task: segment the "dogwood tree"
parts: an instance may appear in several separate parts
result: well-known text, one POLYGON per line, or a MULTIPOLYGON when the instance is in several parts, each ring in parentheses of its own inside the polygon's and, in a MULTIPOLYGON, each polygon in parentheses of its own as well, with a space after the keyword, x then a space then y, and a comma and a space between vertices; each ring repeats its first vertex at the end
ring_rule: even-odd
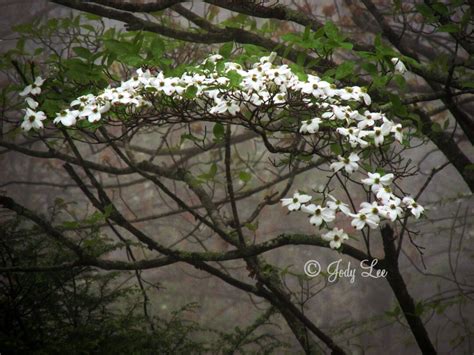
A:
MULTIPOLYGON (((316 281, 329 286, 325 273, 311 280, 302 271, 264 255, 302 245, 317 253, 325 249, 333 259, 342 255, 387 272, 386 280, 399 305, 391 315, 408 325, 412 337, 423 353, 436 353, 436 346, 424 322, 420 304, 412 297, 399 266, 399 257, 407 244, 422 255, 424 247, 417 242, 416 220, 426 218, 427 211, 419 200, 435 175, 452 163, 470 190, 473 185, 471 163, 447 130, 435 125, 422 102, 441 99, 469 139, 471 127, 461 108, 453 109, 454 97, 472 93, 468 67, 457 63, 466 57, 457 47, 470 51, 470 43, 463 35, 472 20, 460 15, 469 10, 461 4, 412 6, 437 32, 451 25, 446 42, 456 47, 449 77, 427 70, 426 63, 399 38, 394 38, 392 25, 371 1, 362 1, 384 32, 369 45, 349 37, 331 21, 324 23, 284 5, 211 1, 210 12, 220 7, 246 15, 289 21, 300 27, 277 42, 267 36, 277 30, 274 21, 258 28, 242 15, 217 23, 211 12, 201 17, 177 1, 159 1, 141 4, 100 1, 85 2, 64 0, 55 2, 90 14, 18 28, 24 39, 6 57, 13 80, 23 81, 9 87, 3 95, 13 103, 8 111, 22 114, 4 119, 2 146, 9 151, 50 162, 45 183, 55 187, 75 186, 76 192, 53 202, 46 197, 40 202, 53 205, 52 211, 12 198, 11 193, 0 195, 0 206, 34 224, 33 230, 67 249, 67 260, 19 264, 12 261, 4 264, 1 273, 38 272, 72 269, 133 272, 143 295, 143 310, 148 318, 150 302, 147 271, 183 265, 220 281, 220 287, 229 287, 247 295, 262 313, 251 325, 224 337, 226 352, 256 348, 268 352, 283 345, 272 338, 270 318, 280 316, 306 354, 324 351, 342 355, 352 347, 349 341, 312 314, 308 302, 317 296, 316 281), (445 155, 448 162, 435 166, 416 189, 421 169, 409 158, 412 151, 426 145, 429 138, 445 155), (174 28, 165 13, 154 13, 168 8, 198 26, 199 30, 174 28), (410 93, 406 79, 411 75, 425 78, 434 91, 427 94, 410 93), (106 26, 98 15, 127 23, 127 33, 106 26), (277 223, 290 226, 276 236, 268 226, 277 223), (196 43, 226 43, 220 46, 196 47, 196 43), (40 43, 36 47, 25 49, 25 41, 40 43), (76 207, 66 200, 75 199, 76 207), (152 21, 142 13, 152 14, 152 21), (276 213, 278 221, 267 212, 276 213)), ((393 13, 403 16, 409 10, 398 4, 393 13)), ((471 287, 457 282, 458 287, 471 287)))

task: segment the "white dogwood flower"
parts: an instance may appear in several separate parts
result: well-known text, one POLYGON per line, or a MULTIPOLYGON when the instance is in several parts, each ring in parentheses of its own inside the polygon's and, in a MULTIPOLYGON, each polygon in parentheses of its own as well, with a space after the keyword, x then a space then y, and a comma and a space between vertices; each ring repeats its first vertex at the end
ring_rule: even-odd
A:
POLYGON ((108 102, 104 105, 90 105, 84 108, 84 110, 78 115, 81 117, 87 118, 89 122, 94 123, 92 122, 96 122, 100 120, 102 116, 101 115, 106 112, 110 109, 110 105, 108 102))
POLYGON ((421 214, 423 214, 424 210, 424 208, 415 201, 412 197, 408 196, 405 196, 402 201, 405 206, 409 209, 412 214, 413 215, 414 215, 416 219, 420 218, 421 214))
POLYGON ((394 68, 395 72, 396 72, 403 75, 404 74, 407 72, 407 69, 405 65, 399 58, 395 57, 391 59, 391 61, 394 66, 394 68))
POLYGON ((319 131, 319 124, 321 123, 321 119, 317 117, 310 120, 303 121, 302 124, 300 128, 300 133, 309 133, 313 134, 319 131))
POLYGON ((358 121, 358 127, 359 129, 363 129, 367 127, 373 127, 377 121, 379 121, 384 116, 380 113, 374 113, 367 110, 366 110, 363 115, 359 114, 354 118, 358 121))
POLYGON ((363 148, 367 146, 368 146, 369 143, 359 137, 361 130, 357 128, 353 127, 346 128, 342 127, 337 127, 336 132, 347 138, 351 146, 351 147, 355 148, 358 145, 363 148))
POLYGON ((319 205, 312 204, 308 205, 303 205, 301 208, 302 211, 311 215, 309 222, 313 225, 320 226, 324 222, 331 222, 335 219, 335 215, 334 211, 328 208, 324 208, 319 205))
POLYGON ((350 214, 350 216, 354 218, 351 222, 351 225, 358 230, 359 230, 363 229, 367 224, 371 229, 373 229, 377 228, 379 223, 380 219, 375 217, 373 214, 368 215, 360 212, 356 214, 350 214))
MULTIPOLYGON (((344 171, 349 174, 359 170, 360 153, 366 163, 374 162, 367 155, 383 144, 394 140, 403 141, 403 127, 387 117, 384 113, 370 111, 371 99, 363 87, 341 87, 323 80, 316 75, 297 75, 286 65, 275 64, 276 53, 272 53, 249 66, 234 63, 220 62, 223 58, 219 55, 211 55, 198 70, 172 76, 161 72, 139 69, 128 79, 116 85, 107 87, 99 95, 88 94, 80 96, 59 112, 53 122, 69 127, 77 123, 81 119, 105 124, 108 118, 118 122, 123 119, 140 121, 142 110, 145 117, 153 117, 165 110, 165 118, 176 114, 177 108, 192 108, 194 115, 185 115, 190 119, 202 117, 207 121, 209 114, 235 116, 240 112, 244 113, 235 124, 243 123, 248 128, 269 128, 272 133, 277 132, 280 122, 284 123, 282 132, 289 136, 296 133, 313 134, 321 131, 324 124, 324 133, 320 136, 321 143, 313 149, 323 148, 334 142, 342 145, 344 155, 329 157, 332 171, 344 171), (301 108, 313 113, 299 128, 290 123, 297 121, 292 112, 297 115, 301 108), (113 115, 103 114, 113 108, 113 115)), ((317 189, 325 202, 322 206, 309 203, 311 196, 296 192, 293 197, 281 199, 282 205, 292 211, 300 210, 310 214, 310 223, 319 226, 335 221, 339 211, 352 218, 351 224, 358 229, 376 228, 383 219, 395 221, 410 212, 418 219, 425 210, 410 197, 397 197, 390 187, 394 176, 388 170, 386 174, 370 173, 362 181, 377 196, 375 202, 362 202, 359 211, 352 211, 348 205, 327 194, 332 187, 325 183, 321 189, 317 189)), ((46 107, 49 99, 33 100, 34 96, 40 94, 44 79, 37 77, 33 84, 27 86, 21 93, 25 98, 26 115, 21 126, 25 130, 42 128, 46 116, 43 111, 35 112, 40 106, 39 102, 46 107)), ((326 234, 332 248, 338 248, 348 235, 336 228, 326 234)), ((405 73, 407 69, 398 58, 392 58, 396 73, 405 73)), ((152 118, 150 124, 156 121, 152 118)))
POLYGON ((42 111, 35 112, 29 108, 25 109, 25 114, 24 119, 21 125, 21 128, 26 131, 28 131, 32 128, 36 129, 40 129, 44 127, 42 121, 46 119, 47 118, 44 112, 42 111))
POLYGON ((388 215, 387 218, 391 220, 392 222, 399 218, 403 217, 403 209, 400 207, 401 201, 398 197, 393 199, 387 200, 384 205, 388 215))
POLYGON ((37 102, 30 97, 26 97, 25 102, 26 100, 27 105, 33 110, 35 110, 38 106, 39 105, 38 102, 37 102))
POLYGON ((329 242, 330 248, 333 249, 339 249, 341 246, 344 240, 348 240, 349 238, 347 234, 343 230, 336 227, 330 231, 322 235, 322 239, 329 242))
POLYGON ((91 103, 95 101, 95 99, 94 95, 90 94, 88 94, 79 97, 71 102, 70 106, 72 107, 76 106, 80 107, 84 107, 91 103))
POLYGON ((376 195, 377 199, 385 203, 390 200, 392 200, 396 198, 396 196, 394 195, 390 186, 384 186, 382 185, 380 189, 377 191, 376 195))
POLYGON ((344 168, 344 169, 347 173, 351 173, 355 172, 358 168, 358 164, 357 163, 360 159, 358 155, 356 153, 352 152, 349 156, 350 157, 343 157, 339 155, 338 158, 339 161, 331 164, 330 168, 336 172, 344 168))
POLYGON ((360 208, 359 213, 362 213, 366 215, 371 218, 374 222, 379 223, 380 221, 380 216, 386 218, 387 214, 383 206, 379 206, 377 202, 373 202, 371 203, 367 202, 363 202, 360 204, 361 210, 360 208))
POLYGON ((368 172, 368 178, 364 179, 361 180, 362 183, 366 185, 370 186, 373 193, 377 193, 380 189, 381 187, 386 186, 390 186, 394 177, 394 175, 390 173, 382 176, 378 173, 372 173, 368 172))
POLYGON ((234 101, 230 100, 229 101, 221 99, 217 99, 217 103, 216 106, 212 107, 209 112, 212 114, 218 114, 227 112, 232 115, 234 115, 241 110, 240 109, 239 105, 234 101))
POLYGON ((339 211, 346 215, 349 215, 351 212, 347 204, 344 203, 338 199, 337 199, 331 195, 328 195, 328 197, 333 201, 327 201, 326 203, 327 207, 331 209, 336 212, 339 211))
POLYGON ((63 125, 68 127, 73 125, 76 123, 79 112, 78 110, 73 110, 65 109, 60 112, 53 121, 54 124, 60 123, 63 125))
POLYGON ((23 91, 18 94, 21 96, 26 96, 30 94, 33 95, 39 95, 41 92, 41 87, 45 80, 38 76, 37 78, 36 76, 34 83, 25 87, 23 91))
POLYGON ((403 133, 402 129, 403 129, 401 124, 397 124, 392 126, 391 131, 394 135, 395 139, 401 143, 402 143, 403 139, 403 133))
POLYGON ((383 144, 385 137, 389 135, 391 132, 393 124, 389 121, 385 119, 384 118, 384 123, 379 127, 374 127, 373 131, 369 132, 369 134, 368 135, 374 138, 374 142, 377 147, 383 144))
POLYGON ((302 194, 295 192, 292 198, 285 198, 281 199, 282 205, 283 207, 288 206, 289 211, 295 211, 300 209, 302 205, 310 201, 312 198, 310 195, 302 194))

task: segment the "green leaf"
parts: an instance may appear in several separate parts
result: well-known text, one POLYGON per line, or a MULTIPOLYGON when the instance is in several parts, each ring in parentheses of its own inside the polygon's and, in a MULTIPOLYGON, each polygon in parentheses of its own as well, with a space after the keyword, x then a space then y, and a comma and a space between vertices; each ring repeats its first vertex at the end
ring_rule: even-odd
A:
POLYGON ((92 54, 87 48, 83 47, 75 47, 71 49, 75 52, 77 56, 85 59, 89 59, 92 55, 92 54))
POLYGON ((350 61, 346 61, 337 67, 336 72, 336 76, 335 74, 336 79, 341 79, 346 77, 353 73, 354 66, 354 62, 350 61))
POLYGON ((421 316, 423 314, 424 310, 424 306, 422 302, 418 302, 415 307, 415 313, 417 316, 421 316))
POLYGON ((449 119, 446 119, 443 125, 443 129, 446 130, 448 129, 449 125, 449 119))
POLYGON ((234 44, 233 42, 228 42, 226 43, 220 47, 219 52, 219 54, 223 56, 225 58, 229 58, 232 52, 234 44))
POLYGON ((253 224, 251 223, 246 223, 245 226, 247 229, 253 232, 254 232, 258 229, 259 225, 258 220, 257 222, 253 224))
POLYGON ((213 128, 214 139, 215 141, 219 141, 223 140, 225 132, 225 131, 223 124, 219 123, 219 122, 215 124, 213 128))
POLYGON ((401 75, 398 74, 394 76, 394 80, 401 89, 406 89, 406 82, 405 78, 401 75))
POLYGON ((341 42, 340 44, 339 42, 339 46, 344 49, 351 50, 352 50, 353 46, 353 44, 349 42, 341 42))
POLYGON ((294 74, 298 77, 299 81, 300 80, 306 81, 308 77, 306 73, 305 72, 304 68, 300 66, 295 63, 293 63, 289 65, 289 66, 294 74))
POLYGON ((108 40, 104 40, 104 44, 107 49, 111 52, 116 54, 119 56, 126 54, 135 54, 138 52, 133 44, 127 42, 123 42, 116 40, 110 39, 106 39, 108 40))
POLYGON ((231 87, 235 87, 239 86, 243 78, 242 77, 239 73, 234 70, 230 70, 232 71, 227 72, 226 76, 229 78, 231 87))
POLYGON ((191 99, 195 98, 198 90, 197 86, 193 85, 187 87, 185 93, 184 92, 184 97, 191 99))
POLYGON ((378 67, 374 64, 369 62, 365 62, 361 64, 362 69, 363 69, 369 73, 371 75, 375 75, 378 73, 377 68, 378 67))
POLYGON ((448 16, 449 14, 449 10, 446 5, 443 4, 439 2, 432 4, 432 8, 438 13, 444 16, 448 16))
POLYGON ((22 37, 17 41, 16 45, 16 49, 17 49, 21 52, 23 52, 25 45, 25 39, 26 38, 22 37))
POLYGON ((392 104, 391 111, 396 115, 402 117, 406 117, 408 114, 407 108, 405 107, 401 101, 399 96, 394 94, 389 94, 390 100, 392 104))
POLYGON ((201 140, 197 137, 189 133, 184 133, 186 134, 182 134, 180 138, 180 145, 182 145, 184 141, 189 140, 195 142, 200 142, 201 140))
POLYGON ((42 52, 43 54, 44 48, 40 47, 38 48, 36 48, 34 52, 34 56, 39 56, 42 52))
POLYGON ((144 63, 144 59, 139 55, 135 53, 131 54, 127 54, 120 56, 119 57, 120 60, 126 64, 135 67, 139 67, 143 65, 144 63))
POLYGON ((299 54, 298 52, 296 64, 300 66, 304 66, 307 57, 307 53, 303 52, 300 52, 299 54))
POLYGON ((89 13, 84 13, 86 14, 82 14, 89 20, 96 21, 100 21, 101 19, 101 17, 100 16, 89 13))
POLYGON ((164 52, 165 52, 165 43, 160 37, 156 36, 153 40, 150 45, 150 51, 153 56, 155 59, 160 58, 162 57, 164 52))
POLYGON ((290 42, 298 44, 300 44, 302 41, 300 34, 296 33, 288 33, 282 36, 281 35, 281 39, 286 42, 290 42))
POLYGON ((106 218, 110 217, 110 216, 114 210, 114 206, 112 204, 108 204, 106 207, 105 205, 103 217, 106 218))
POLYGON ((416 8, 427 20, 434 20, 435 18, 433 10, 427 5, 425 4, 418 4, 417 3, 416 8))
POLYGON ((460 31, 459 25, 458 27, 456 24, 446 24, 439 27, 438 27, 437 31, 440 32, 442 32, 455 33, 460 31))
POLYGON ((245 183, 249 182, 251 180, 252 176, 251 174, 245 171, 241 171, 239 174, 239 179, 245 183))
POLYGON ((439 123, 436 122, 432 124, 431 128, 433 132, 439 133, 443 131, 443 129, 439 123))
POLYGON ((214 179, 217 173, 217 165, 214 163, 213 163, 210 168, 208 172, 200 175, 197 177, 200 179, 205 180, 205 181, 214 179))
POLYGON ((80 226, 80 223, 76 221, 64 221, 62 224, 63 227, 67 229, 72 229, 76 228, 80 226))
POLYGON ((338 28, 336 26, 333 22, 329 21, 324 25, 324 27, 326 36, 329 38, 335 40, 333 41, 338 41, 341 39, 338 28))
POLYGON ((342 153, 342 148, 338 143, 334 143, 330 145, 330 148, 333 153, 337 155, 341 155, 342 153))
POLYGON ((311 32, 311 28, 310 25, 307 25, 305 28, 303 35, 303 41, 307 41, 309 38, 311 32))

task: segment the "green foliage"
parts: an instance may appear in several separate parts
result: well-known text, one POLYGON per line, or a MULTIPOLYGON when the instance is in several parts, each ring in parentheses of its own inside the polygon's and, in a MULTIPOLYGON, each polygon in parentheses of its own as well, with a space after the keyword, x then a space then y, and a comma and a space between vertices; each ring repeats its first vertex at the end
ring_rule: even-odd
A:
POLYGON ((223 124, 219 122, 215 123, 213 128, 214 140, 215 142, 219 142, 223 140, 224 138, 225 133, 225 129, 223 124))
POLYGON ((228 42, 221 46, 219 50, 219 54, 223 56, 225 58, 230 58, 234 44, 233 42, 228 42))
POLYGON ((246 183, 250 181, 252 177, 253 176, 249 173, 245 171, 241 171, 240 173, 239 171, 239 178, 242 182, 246 183))
POLYGON ((214 179, 217 173, 217 166, 214 162, 210 167, 208 172, 198 175, 198 179, 202 180, 204 183, 204 181, 208 181, 214 179))
MULTIPOLYGON (((27 353, 48 354, 65 353, 78 354, 95 353, 118 354, 203 353, 213 348, 212 342, 193 340, 194 334, 203 330, 198 324, 183 319, 187 313, 194 311, 196 305, 189 305, 161 317, 146 318, 140 311, 140 294, 135 286, 116 287, 121 277, 118 273, 99 272, 87 267, 71 269, 66 267, 61 271, 20 273, 2 272, 0 286, 0 353, 27 353)), ((0 228, 3 232, 0 247, 0 267, 58 264, 66 263, 74 259, 73 255, 56 242, 15 218, 2 224, 0 228)), ((97 244, 87 244, 90 238, 83 242, 86 250, 96 250, 97 244)))
POLYGON ((465 7, 465 2, 461 0, 455 0, 447 2, 435 1, 417 4, 416 9, 423 17, 427 24, 433 25, 437 32, 456 33, 468 30, 469 23, 472 21, 472 7, 465 7), (461 18, 457 16, 460 12, 461 18))
MULTIPOLYGON (((81 95, 90 93, 95 94, 109 85, 113 81, 121 80, 123 74, 129 72, 130 68, 147 67, 158 68, 167 73, 179 73, 185 71, 186 63, 174 64, 166 53, 183 45, 182 42, 171 41, 153 33, 138 31, 122 32, 112 28, 106 29, 104 22, 100 17, 89 15, 80 15, 66 18, 54 18, 42 23, 39 19, 31 23, 19 25, 13 29, 19 34, 16 47, 6 52, 0 59, 0 70, 14 70, 22 80, 21 84, 12 83, 4 89, 4 93, 17 92, 25 85, 33 82, 36 76, 41 75, 48 78, 42 87, 41 108, 49 117, 55 117, 56 113, 68 106, 71 101, 81 95)), ((100 125, 80 122, 82 128, 94 130, 100 125)), ((13 103, 13 107, 18 107, 19 103, 13 103)), ((193 96, 190 89, 189 95, 193 96)))

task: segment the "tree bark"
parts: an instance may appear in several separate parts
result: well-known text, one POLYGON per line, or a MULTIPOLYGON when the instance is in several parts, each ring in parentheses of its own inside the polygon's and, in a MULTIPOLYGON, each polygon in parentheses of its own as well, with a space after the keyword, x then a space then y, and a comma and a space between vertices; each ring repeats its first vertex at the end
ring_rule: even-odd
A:
POLYGON ((419 315, 417 315, 415 302, 409 293, 398 266, 398 256, 394 241, 394 233, 392 228, 388 224, 382 228, 382 237, 385 254, 385 265, 388 273, 387 276, 387 280, 394 293, 418 345, 423 354, 435 354, 437 353, 430 339, 427 331, 419 315))

